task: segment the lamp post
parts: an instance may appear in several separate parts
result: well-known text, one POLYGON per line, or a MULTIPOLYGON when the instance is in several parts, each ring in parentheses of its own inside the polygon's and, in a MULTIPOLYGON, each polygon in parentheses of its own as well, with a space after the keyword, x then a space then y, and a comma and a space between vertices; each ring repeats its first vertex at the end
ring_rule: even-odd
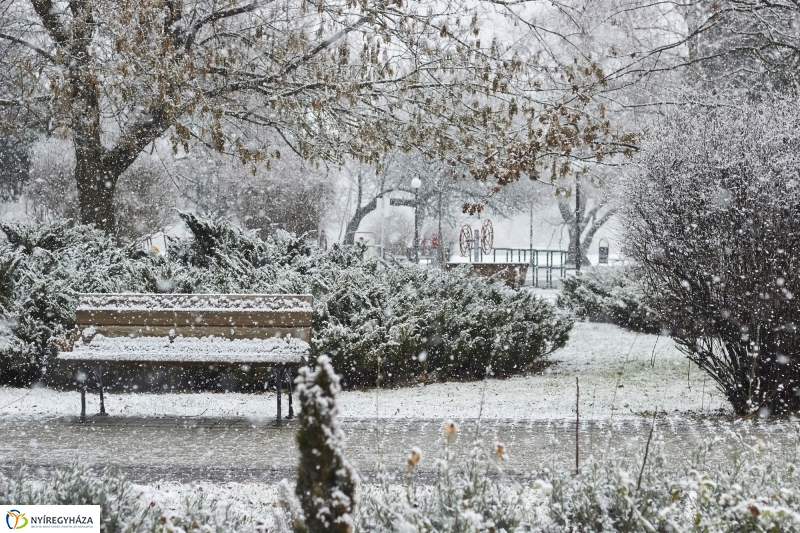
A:
POLYGON ((421 180, 417 176, 411 180, 411 186, 414 191, 415 200, 414 205, 414 259, 415 263, 419 263, 419 223, 419 208, 418 191, 421 185, 421 180))
POLYGON ((576 198, 575 219, 575 240, 576 238, 575 251, 576 254, 575 259, 576 274, 580 274, 581 266, 581 250, 580 239, 581 235, 580 214, 580 194, 579 173, 576 172, 575 177, 575 194, 576 198))

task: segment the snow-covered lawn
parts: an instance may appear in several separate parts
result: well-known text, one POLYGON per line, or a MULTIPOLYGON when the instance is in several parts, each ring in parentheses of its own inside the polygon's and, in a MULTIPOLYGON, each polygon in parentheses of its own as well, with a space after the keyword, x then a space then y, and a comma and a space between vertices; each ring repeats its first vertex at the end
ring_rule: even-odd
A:
MULTIPOLYGON (((553 354, 549 359, 553 364, 538 374, 484 382, 443 383, 380 392, 379 413, 382 418, 475 418, 480 413, 487 418, 532 419, 557 419, 574 416, 576 389, 575 377, 579 378, 581 394, 580 408, 582 418, 600 419, 639 416, 658 408, 666 410, 668 414, 709 412, 725 406, 724 399, 696 367, 692 368, 670 340, 650 335, 632 333, 608 324, 576 323, 566 347, 553 354)), ((341 408, 344 416, 365 416, 376 412, 376 391, 343 393, 341 408)))
MULTIPOLYGON (((576 387, 574 378, 579 377, 581 396, 580 406, 582 419, 599 419, 639 417, 657 408, 666 410, 669 415, 719 413, 719 409, 727 409, 724 399, 710 382, 680 354, 669 339, 626 331, 609 324, 576 323, 566 347, 550 355, 550 365, 538 374, 479 382, 461 382, 439 383, 405 388, 343 392, 340 399, 340 415, 345 418, 419 418, 434 419, 483 417, 501 419, 561 419, 574 417, 576 387)), ((106 395, 107 409, 110 415, 139 417, 184 416, 270 418, 274 416, 275 394, 137 393, 112 393, 106 395)), ((42 418, 72 416, 79 414, 79 394, 75 391, 57 391, 45 388, 23 389, 0 387, 0 416, 7 418, 42 418)), ((94 414, 98 411, 99 397, 91 391, 87 396, 87 413, 94 414)))
POLYGON ((197 495, 203 494, 209 502, 214 502, 222 508, 229 506, 232 513, 249 518, 255 525, 268 526, 259 529, 269 531, 268 527, 272 525, 272 517, 280 498, 280 493, 278 484, 254 483, 208 483, 188 484, 173 482, 161 482, 151 485, 136 485, 140 499, 146 505, 153 501, 158 504, 159 508, 180 513, 187 499, 197 495))

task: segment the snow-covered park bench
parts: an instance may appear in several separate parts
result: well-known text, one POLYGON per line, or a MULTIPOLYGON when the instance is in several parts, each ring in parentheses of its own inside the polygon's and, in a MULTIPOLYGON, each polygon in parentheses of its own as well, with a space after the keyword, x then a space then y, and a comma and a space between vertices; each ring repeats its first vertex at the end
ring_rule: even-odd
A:
POLYGON ((293 368, 306 364, 310 347, 313 299, 311 295, 231 294, 142 294, 124 293, 120 294, 80 294, 76 315, 76 331, 70 342, 63 346, 58 359, 76 364, 78 383, 81 394, 81 422, 86 418, 86 383, 90 372, 95 375, 100 395, 100 414, 105 415, 102 376, 102 367, 107 365, 172 366, 213 365, 274 366, 278 402, 276 423, 280 424, 282 387, 284 380, 288 380, 289 404, 288 419, 293 416, 291 384, 293 368))

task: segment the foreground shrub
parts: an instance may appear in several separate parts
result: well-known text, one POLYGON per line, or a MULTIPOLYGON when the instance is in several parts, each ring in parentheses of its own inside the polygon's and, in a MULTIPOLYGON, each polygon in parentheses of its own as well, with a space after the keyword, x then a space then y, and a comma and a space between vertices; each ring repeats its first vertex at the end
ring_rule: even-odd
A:
POLYGON ((95 474, 87 465, 76 460, 70 464, 60 467, 43 481, 33 479, 24 468, 17 476, 7 477, 0 474, 0 505, 99 505, 101 509, 100 533, 173 533, 193 531, 202 531, 206 533, 243 533, 254 529, 245 517, 231 512, 230 506, 219 504, 201 494, 194 494, 183 499, 182 505, 176 509, 163 508, 148 498, 118 471, 105 470, 102 474, 95 474))
MULTIPOLYGON (((56 362, 57 340, 65 338, 74 326, 76 292, 311 293, 315 298, 313 353, 329 353, 345 384, 375 385, 380 370, 384 384, 419 378, 482 377, 490 365, 495 375, 513 375, 565 343, 572 321, 549 304, 525 292, 516 292, 497 282, 467 278, 463 272, 450 273, 363 259, 363 249, 337 247, 324 253, 300 237, 281 232, 265 240, 228 222, 182 214, 194 237, 190 240, 171 240, 166 257, 143 252, 135 247, 119 248, 101 232, 63 222, 46 225, 0 223, 8 241, 0 244, 0 306, 4 322, 0 328, 0 382, 26 385, 39 380, 55 384, 69 382, 69 369, 60 368, 56 362)), ((152 368, 144 371, 110 369, 104 383, 152 388, 167 386, 232 390, 264 390, 265 370, 201 369, 176 371, 152 368)))
POLYGON ((714 443, 694 453, 687 466, 679 470, 667 468, 660 444, 652 450, 647 461, 642 457, 614 462, 595 462, 589 471, 577 476, 560 473, 553 478, 551 497, 547 505, 549 521, 541 529, 550 532, 680 532, 713 533, 797 531, 800 527, 800 500, 797 493, 800 476, 795 465, 780 454, 771 453, 766 445, 760 441, 754 449, 744 446, 729 457, 729 462, 712 466, 707 464, 706 458, 714 443))
POLYGON ((704 112, 693 110, 679 112, 663 123, 645 150, 639 175, 627 185, 622 219, 626 234, 625 253, 637 262, 644 290, 680 348, 718 384, 738 415, 800 413, 800 309, 794 297, 800 293, 800 181, 797 170, 800 160, 800 116, 793 101, 777 103, 745 104, 704 112))
POLYGON ((336 419, 338 411, 335 401, 340 390, 339 377, 335 374, 327 356, 319 356, 315 370, 306 367, 302 368, 297 379, 297 389, 300 404, 299 425, 296 437, 300 455, 297 478, 296 491, 304 517, 303 521, 297 520, 295 526, 296 533, 349 533, 352 529, 352 511, 355 504, 355 489, 359 479, 343 454, 344 435, 336 419))
POLYGON ((577 276, 570 276, 562 279, 562 289, 556 302, 559 307, 569 310, 581 319, 587 319, 593 322, 607 322, 636 331, 655 334, 661 332, 662 326, 655 313, 644 301, 644 294, 629 267, 598 267, 586 270, 577 276))
MULTIPOLYGON (((693 453, 689 460, 667 465, 662 444, 655 439, 648 450, 619 460, 596 460, 578 476, 566 469, 550 473, 524 486, 505 476, 501 467, 506 448, 496 443, 493 449, 480 443, 479 432, 471 454, 465 459, 457 457, 451 451, 449 437, 444 437, 441 456, 433 460, 434 478, 429 486, 418 485, 412 475, 426 460, 414 449, 409 455, 408 474, 403 485, 390 483, 384 472, 376 485, 362 487, 355 515, 356 531, 383 532, 429 531, 444 532, 489 532, 532 531, 544 533, 633 533, 656 532, 689 533, 784 532, 800 530, 800 475, 795 465, 787 461, 785 453, 774 453, 761 441, 753 449, 744 445, 721 464, 709 465, 707 459, 715 443, 693 453)), ((796 454, 800 449, 788 451, 796 454)))
MULTIPOLYGON (((579 476, 564 468, 523 485, 505 475, 502 466, 506 453, 515 453, 501 444, 487 446, 480 441, 481 432, 476 430, 472 450, 465 459, 453 453, 453 441, 460 430, 450 421, 443 426, 441 450, 436 458, 423 457, 418 449, 412 447, 407 459, 405 479, 393 481, 380 465, 377 484, 360 484, 358 502, 352 514, 352 532, 379 533, 427 532, 450 533, 474 532, 609 533, 764 533, 800 531, 800 473, 794 463, 800 448, 777 450, 759 440, 754 447, 743 444, 735 451, 726 448, 722 464, 708 464, 714 442, 693 454, 685 464, 682 456, 677 464, 668 465, 657 438, 651 445, 650 452, 615 460, 597 459, 579 476), (433 470, 432 482, 426 486, 417 481, 421 469, 433 470)), ((236 510, 193 491, 176 508, 167 510, 154 490, 134 486, 121 474, 107 471, 99 475, 77 462, 61 468, 43 480, 35 480, 24 470, 15 477, 0 476, 0 504, 95 504, 101 506, 101 533, 176 533, 194 531, 225 533, 304 530, 307 515, 287 481, 279 484, 280 501, 272 517, 250 517, 251 511, 239 505, 236 510)))
POLYGON ((415 481, 415 471, 424 459, 417 448, 410 450, 404 486, 392 486, 385 471, 381 469, 378 485, 364 488, 356 514, 356 531, 404 532, 408 531, 465 532, 478 531, 483 532, 526 531, 535 525, 535 514, 525 501, 522 486, 509 480, 503 475, 502 464, 506 454, 504 445, 496 443, 493 450, 476 438, 469 456, 464 462, 451 450, 451 443, 458 429, 453 422, 446 422, 443 427, 442 454, 432 462, 436 471, 431 486, 421 485, 415 481))
POLYGON ((0 505, 101 505, 101 533, 107 533, 136 530, 136 522, 155 522, 154 515, 157 511, 139 501, 135 490, 122 473, 109 471, 99 475, 94 474, 86 465, 75 461, 69 465, 56 470, 46 482, 37 482, 30 479, 27 472, 23 470, 15 478, 6 478, 0 475, 0 505))

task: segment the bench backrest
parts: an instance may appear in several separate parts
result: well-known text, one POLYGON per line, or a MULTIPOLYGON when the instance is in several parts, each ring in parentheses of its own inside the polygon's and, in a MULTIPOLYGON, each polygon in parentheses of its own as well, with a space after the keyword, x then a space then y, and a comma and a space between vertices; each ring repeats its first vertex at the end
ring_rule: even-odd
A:
POLYGON ((311 295, 237 294, 92 294, 80 294, 76 315, 76 324, 81 331, 91 327, 96 334, 101 334, 105 337, 219 337, 231 339, 261 339, 290 336, 307 342, 311 340, 312 310, 313 299, 311 295))

